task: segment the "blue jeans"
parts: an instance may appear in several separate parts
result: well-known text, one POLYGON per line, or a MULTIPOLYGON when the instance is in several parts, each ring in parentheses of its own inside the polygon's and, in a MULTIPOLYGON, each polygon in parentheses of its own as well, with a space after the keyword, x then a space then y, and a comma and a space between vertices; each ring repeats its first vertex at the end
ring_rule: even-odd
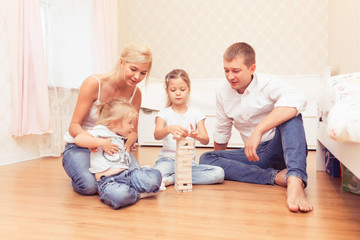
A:
MULTIPOLYGON (((75 191, 81 194, 86 195, 90 195, 95 194, 98 192, 96 180, 93 174, 89 172, 90 164, 90 152, 88 148, 80 147, 73 143, 68 143, 65 147, 63 154, 63 166, 67 174, 72 180, 72 185, 75 191)), ((139 167, 139 164, 134 156, 130 153, 131 159, 130 168, 134 168, 139 167)))
MULTIPOLYGON (((213 184, 222 183, 224 179, 224 172, 222 168, 216 166, 204 165, 200 165, 192 162, 192 184, 213 184)), ((175 182, 175 173, 174 166, 175 162, 173 159, 162 157, 157 160, 154 169, 158 169, 162 174, 163 178, 170 177, 168 185, 173 185, 175 182)))
POLYGON ((161 184, 162 178, 161 174, 159 170, 144 167, 139 169, 137 168, 125 170, 118 174, 107 177, 103 176, 97 181, 100 199, 106 204, 116 209, 133 204, 139 200, 139 193, 154 193, 158 191, 161 184))
POLYGON ((276 132, 273 139, 259 144, 256 152, 260 160, 255 162, 248 160, 244 152, 244 148, 226 151, 213 151, 205 153, 200 157, 200 164, 208 164, 222 167, 225 172, 225 179, 230 180, 261 184, 274 184, 274 180, 277 173, 281 170, 287 168, 286 178, 291 176, 295 176, 303 180, 306 187, 307 182, 306 163, 307 151, 307 146, 301 114, 281 124, 276 128, 276 132))

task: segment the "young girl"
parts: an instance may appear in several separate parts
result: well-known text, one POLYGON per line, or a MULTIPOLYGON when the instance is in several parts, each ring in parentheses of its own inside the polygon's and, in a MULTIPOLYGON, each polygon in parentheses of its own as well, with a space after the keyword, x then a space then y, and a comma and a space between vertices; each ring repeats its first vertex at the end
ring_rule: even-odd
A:
POLYGON ((144 168, 131 168, 131 162, 136 160, 129 155, 124 146, 126 138, 133 132, 138 115, 137 110, 128 101, 121 99, 114 99, 109 102, 99 104, 98 109, 98 120, 95 127, 85 132, 78 134, 75 139, 75 143, 82 147, 86 147, 92 150, 90 157, 90 167, 89 171, 94 174, 97 181, 98 190, 101 200, 106 204, 111 206, 115 209, 132 204, 139 200, 140 198, 148 196, 158 191, 160 186, 162 177, 158 169, 144 168))
MULTIPOLYGON (((153 169, 159 169, 163 177, 163 184, 166 186, 174 184, 175 180, 174 162, 176 153, 176 140, 173 138, 190 137, 205 145, 208 144, 209 140, 205 126, 205 117, 198 111, 192 108, 188 107, 189 96, 190 92, 190 80, 188 74, 183 70, 179 69, 175 69, 166 75, 165 80, 165 89, 168 97, 167 101, 166 108, 160 111, 156 117, 156 125, 154 133, 155 140, 163 140, 163 145, 156 163, 153 169)), ((224 182, 224 172, 222 168, 216 166, 204 165, 197 165, 195 159, 195 153, 194 151, 192 169, 192 184, 212 184, 224 182)))

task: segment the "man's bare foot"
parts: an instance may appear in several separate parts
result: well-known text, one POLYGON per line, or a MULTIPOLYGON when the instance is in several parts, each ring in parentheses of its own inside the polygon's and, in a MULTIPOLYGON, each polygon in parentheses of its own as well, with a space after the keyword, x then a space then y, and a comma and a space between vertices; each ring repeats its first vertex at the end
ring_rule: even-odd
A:
POLYGON ((287 180, 287 202, 289 210, 295 212, 301 211, 302 212, 309 212, 313 210, 313 207, 307 199, 305 195, 304 189, 304 185, 301 179, 297 177, 293 176, 290 176, 287 180))
POLYGON ((287 169, 284 169, 280 171, 276 174, 274 181, 274 183, 278 185, 283 187, 287 187, 287 183, 286 178, 287 169))

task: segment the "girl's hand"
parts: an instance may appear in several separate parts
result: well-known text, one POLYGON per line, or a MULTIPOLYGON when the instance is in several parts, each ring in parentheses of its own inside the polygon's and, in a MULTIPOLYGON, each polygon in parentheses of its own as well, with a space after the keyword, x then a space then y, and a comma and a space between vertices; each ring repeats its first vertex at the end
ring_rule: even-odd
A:
POLYGON ((199 132, 195 130, 192 124, 190 124, 190 132, 188 136, 197 140, 199 137, 199 132))
POLYGON ((117 153, 119 150, 118 145, 117 145, 113 143, 112 144, 112 140, 111 138, 107 139, 105 139, 101 138, 100 141, 101 141, 101 145, 100 145, 104 151, 108 154, 112 156, 114 154, 112 153, 117 153))
POLYGON ((170 125, 166 128, 168 128, 169 133, 173 134, 173 135, 175 139, 186 138, 188 135, 188 130, 183 127, 184 126, 178 125, 170 125))

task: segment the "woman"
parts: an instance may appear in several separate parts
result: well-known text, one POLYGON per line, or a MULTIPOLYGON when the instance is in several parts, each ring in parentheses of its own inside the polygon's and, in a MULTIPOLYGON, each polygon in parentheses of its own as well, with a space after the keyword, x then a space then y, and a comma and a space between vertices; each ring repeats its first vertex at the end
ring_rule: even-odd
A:
MULTIPOLYGON (((97 106, 100 102, 108 102, 114 98, 123 98, 131 102, 135 109, 139 112, 141 104, 141 91, 137 86, 144 78, 148 78, 151 69, 152 61, 152 54, 150 49, 145 45, 138 43, 133 43, 126 47, 121 54, 119 61, 115 67, 111 72, 105 74, 93 75, 84 80, 80 88, 77 101, 71 122, 68 131, 64 137, 67 144, 63 153, 63 166, 66 172, 71 179, 74 190, 80 194, 89 195, 97 193, 97 187, 94 175, 89 172, 90 162, 90 149, 77 146, 74 142, 74 138, 79 134, 93 127, 97 120, 96 110, 97 106)), ((129 136, 125 144, 126 151, 135 150, 137 137, 137 121, 134 130, 129 136)), ((136 159, 132 157, 131 167, 138 166, 136 159)), ((92 152, 98 149, 91 149, 92 152)))

